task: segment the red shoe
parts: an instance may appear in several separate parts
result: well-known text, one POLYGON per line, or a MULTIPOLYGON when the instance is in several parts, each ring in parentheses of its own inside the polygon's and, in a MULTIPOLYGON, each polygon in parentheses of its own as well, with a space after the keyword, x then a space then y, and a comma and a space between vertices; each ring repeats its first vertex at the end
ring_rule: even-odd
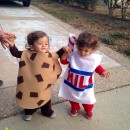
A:
POLYGON ((92 111, 88 112, 86 112, 86 118, 88 119, 92 119, 93 115, 92 111))
POLYGON ((78 111, 79 110, 71 109, 70 114, 70 115, 74 117, 75 116, 77 115, 78 111))

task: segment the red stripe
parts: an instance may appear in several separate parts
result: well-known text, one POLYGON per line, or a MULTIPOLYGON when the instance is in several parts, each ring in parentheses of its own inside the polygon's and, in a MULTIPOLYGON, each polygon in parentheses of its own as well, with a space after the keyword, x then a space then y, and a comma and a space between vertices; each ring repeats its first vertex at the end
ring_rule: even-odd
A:
POLYGON ((80 79, 79 84, 79 88, 86 88, 86 85, 83 85, 84 81, 84 76, 81 76, 80 79))
POLYGON ((76 37, 72 36, 75 41, 76 39, 76 37))
POLYGON ((69 42, 73 47, 74 45, 74 44, 70 39, 69 37, 69 42))
POLYGON ((92 81, 92 76, 90 77, 88 83, 89 81, 89 85, 90 84, 94 83, 92 81))

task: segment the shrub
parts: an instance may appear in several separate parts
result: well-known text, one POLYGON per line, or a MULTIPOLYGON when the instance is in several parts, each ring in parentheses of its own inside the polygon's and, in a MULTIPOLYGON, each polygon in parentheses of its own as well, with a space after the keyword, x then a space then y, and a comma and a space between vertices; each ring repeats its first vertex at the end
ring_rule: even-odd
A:
POLYGON ((117 39, 118 38, 126 39, 124 38, 126 38, 126 34, 123 32, 115 32, 110 35, 110 36, 117 39))
POLYGON ((123 39, 127 38, 126 34, 123 32, 115 32, 107 36, 103 36, 100 38, 103 43, 108 44, 114 44, 114 42, 118 39, 122 38, 123 39))
POLYGON ((97 4, 99 0, 72 0, 74 1, 81 6, 85 7, 86 9, 90 9, 91 11, 95 11, 96 9, 97 4))
POLYGON ((112 45, 113 43, 114 45, 115 39, 110 36, 103 36, 100 38, 103 43, 112 45))
POLYGON ((128 49, 124 49, 124 53, 130 56, 130 48, 126 48, 128 49))

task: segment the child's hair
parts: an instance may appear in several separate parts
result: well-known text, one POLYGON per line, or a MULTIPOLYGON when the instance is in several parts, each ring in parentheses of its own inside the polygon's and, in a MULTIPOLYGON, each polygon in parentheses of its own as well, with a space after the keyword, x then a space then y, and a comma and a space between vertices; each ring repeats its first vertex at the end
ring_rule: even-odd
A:
MULTIPOLYGON (((46 33, 42 31, 36 31, 29 33, 27 36, 27 44, 30 45, 34 45, 34 42, 38 40, 40 38, 44 37, 48 37, 46 33)), ((49 38, 48 39, 49 41, 49 38)))
POLYGON ((92 34, 85 31, 86 32, 82 32, 81 35, 80 33, 77 40, 76 41, 77 47, 80 48, 87 47, 88 48, 92 48, 94 50, 98 48, 99 46, 99 41, 97 36, 92 34))

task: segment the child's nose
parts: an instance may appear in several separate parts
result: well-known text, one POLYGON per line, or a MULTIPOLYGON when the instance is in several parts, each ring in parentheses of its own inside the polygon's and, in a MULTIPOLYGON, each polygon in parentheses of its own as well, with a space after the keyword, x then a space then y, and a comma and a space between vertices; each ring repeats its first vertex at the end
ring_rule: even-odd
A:
POLYGON ((81 54, 84 55, 85 53, 85 51, 82 51, 81 54))
POLYGON ((45 46, 44 42, 42 45, 43 46, 45 46))

